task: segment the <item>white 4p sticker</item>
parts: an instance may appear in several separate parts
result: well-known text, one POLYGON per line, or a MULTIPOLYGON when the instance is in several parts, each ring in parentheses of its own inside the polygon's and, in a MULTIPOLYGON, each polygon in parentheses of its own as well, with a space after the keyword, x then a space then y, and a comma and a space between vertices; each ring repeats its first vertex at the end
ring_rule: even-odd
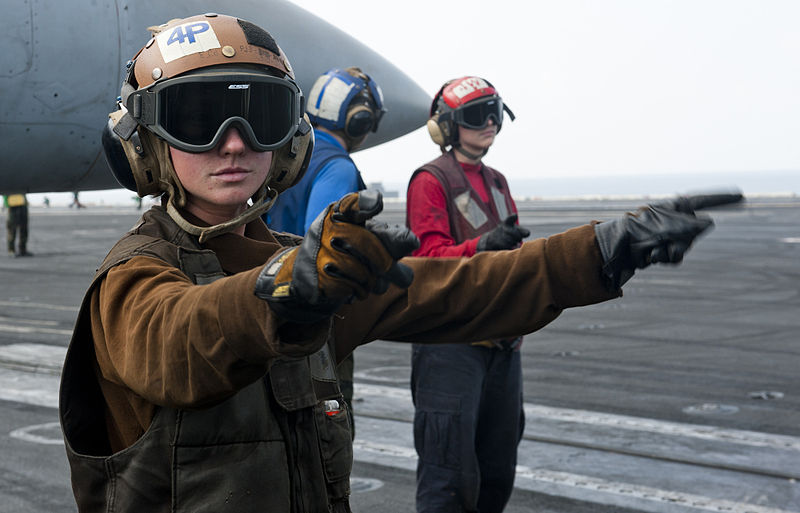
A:
POLYGON ((208 22, 199 21, 183 24, 175 27, 166 32, 160 33, 157 37, 157 42, 163 58, 166 63, 185 56, 217 48, 221 46, 212 28, 208 22))

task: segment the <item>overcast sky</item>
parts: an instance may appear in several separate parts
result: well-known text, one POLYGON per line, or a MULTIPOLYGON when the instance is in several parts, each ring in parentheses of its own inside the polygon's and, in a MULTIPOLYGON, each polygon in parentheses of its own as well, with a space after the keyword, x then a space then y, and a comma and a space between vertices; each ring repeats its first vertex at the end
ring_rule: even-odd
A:
MULTIPOLYGON (((800 194, 800 0, 463 0, 459 1, 417 0, 389 3, 366 0, 291 0, 297 5, 336 25, 387 58, 433 95, 445 80, 470 73, 491 80, 518 117, 514 123, 507 122, 485 161, 506 174, 516 195, 549 194, 538 186, 523 191, 518 184, 526 179, 566 180, 571 185, 552 194, 576 193, 614 195, 620 188, 605 176, 638 175, 642 180, 635 193, 671 194, 691 187, 681 176, 672 181, 656 180, 656 174, 716 173, 720 185, 738 185, 728 178, 737 172, 796 171, 779 175, 758 192, 788 191, 800 194)), ((367 183, 381 181, 402 193, 413 170, 439 154, 423 127, 405 137, 354 155, 367 183)), ((124 201, 129 201, 130 192, 117 191, 124 201)), ((751 187, 762 187, 759 176, 751 187)))
MULTIPOLYGON (((446 79, 471 73, 490 79, 517 116, 517 122, 507 123, 485 161, 513 179, 532 177, 604 176, 608 175, 775 170, 800 170, 800 1, 794 0, 530 0, 458 1, 414 0, 377 4, 372 0, 291 0, 342 29, 387 58, 433 94, 446 79)), ((438 155, 424 128, 408 136, 356 155, 366 181, 404 182, 418 165, 438 155)))

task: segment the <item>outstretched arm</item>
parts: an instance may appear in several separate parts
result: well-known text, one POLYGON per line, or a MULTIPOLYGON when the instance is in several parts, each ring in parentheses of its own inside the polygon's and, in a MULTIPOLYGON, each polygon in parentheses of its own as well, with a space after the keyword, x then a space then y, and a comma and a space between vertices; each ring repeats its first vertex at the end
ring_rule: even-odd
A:
POLYGON ((575 228, 554 236, 525 243, 519 250, 481 253, 469 259, 404 259, 403 263, 414 269, 415 281, 408 290, 391 289, 387 294, 345 307, 340 312, 335 324, 338 354, 346 354, 355 345, 379 338, 391 340, 427 342, 468 342, 486 339, 516 336, 538 330, 557 317, 565 308, 601 302, 621 295, 621 286, 635 271, 656 263, 679 263, 695 239, 713 224, 710 218, 697 215, 680 200, 673 203, 646 206, 617 220, 575 228))
POLYGON ((423 342, 466 342, 515 336, 537 330, 554 320, 565 308, 601 302, 619 296, 621 290, 607 288, 602 272, 603 260, 596 241, 593 226, 585 225, 546 239, 539 239, 523 244, 520 249, 500 252, 482 252, 468 259, 405 258, 401 261, 413 269, 415 278, 408 290, 392 287, 383 296, 374 296, 342 308, 334 321, 338 354, 345 354, 356 345, 378 339, 423 342))

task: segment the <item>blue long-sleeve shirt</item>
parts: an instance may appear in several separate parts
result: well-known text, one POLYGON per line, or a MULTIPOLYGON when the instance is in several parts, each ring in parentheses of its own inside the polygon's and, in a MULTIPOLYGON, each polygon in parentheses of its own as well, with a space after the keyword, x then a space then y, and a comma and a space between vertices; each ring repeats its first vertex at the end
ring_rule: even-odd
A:
POLYGON ((315 130, 315 145, 308 169, 300 182, 280 195, 275 204, 266 215, 266 222, 272 230, 304 235, 314 220, 329 204, 338 200, 346 194, 360 190, 363 186, 359 171, 346 150, 334 137, 320 130, 315 130))

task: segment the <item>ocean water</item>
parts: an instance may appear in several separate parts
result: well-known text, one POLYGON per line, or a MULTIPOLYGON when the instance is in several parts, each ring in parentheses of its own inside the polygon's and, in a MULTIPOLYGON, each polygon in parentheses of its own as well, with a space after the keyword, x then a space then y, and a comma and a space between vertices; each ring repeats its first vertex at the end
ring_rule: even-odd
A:
MULTIPOLYGON (((508 178, 512 193, 516 198, 545 199, 659 198, 677 195, 715 191, 730 191, 737 190, 748 196, 800 196, 800 170, 794 171, 773 171, 685 174, 637 175, 619 175, 603 177, 554 177, 522 179, 508 178)), ((79 193, 81 201, 88 206, 133 206, 135 194, 123 189, 103 191, 87 191, 79 193)), ((48 198, 52 206, 68 206, 72 201, 72 193, 28 194, 29 201, 32 206, 43 206, 44 198, 48 198)), ((380 184, 388 201, 405 201, 407 182, 385 182, 380 184)), ((148 197, 146 204, 153 202, 148 197)))
MULTIPOLYGON (((739 191, 748 196, 800 196, 800 170, 795 171, 766 171, 719 173, 625 175, 573 177, 553 177, 521 179, 517 178, 509 178, 509 185, 514 196, 520 198, 544 199, 597 198, 606 198, 629 197, 634 198, 661 197, 715 191, 723 192, 732 191, 739 191)), ((397 191, 400 198, 405 198, 406 183, 384 183, 384 188, 388 191, 397 191)))

